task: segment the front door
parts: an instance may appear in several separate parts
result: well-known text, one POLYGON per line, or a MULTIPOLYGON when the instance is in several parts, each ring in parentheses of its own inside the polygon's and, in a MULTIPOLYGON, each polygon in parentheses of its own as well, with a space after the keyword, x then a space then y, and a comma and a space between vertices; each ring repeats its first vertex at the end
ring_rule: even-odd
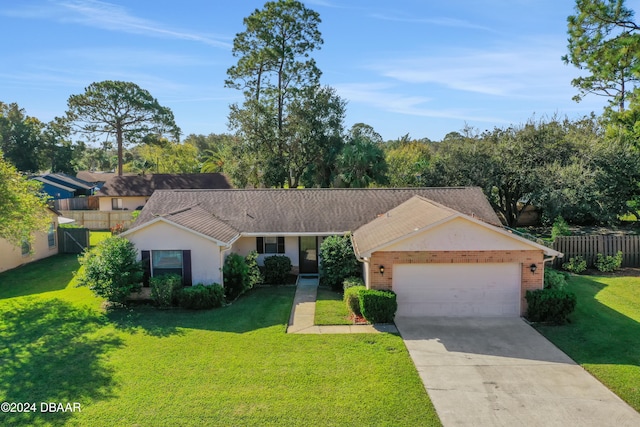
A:
POLYGON ((299 236, 299 264, 300 274, 318 274, 318 259, 317 236, 299 236))

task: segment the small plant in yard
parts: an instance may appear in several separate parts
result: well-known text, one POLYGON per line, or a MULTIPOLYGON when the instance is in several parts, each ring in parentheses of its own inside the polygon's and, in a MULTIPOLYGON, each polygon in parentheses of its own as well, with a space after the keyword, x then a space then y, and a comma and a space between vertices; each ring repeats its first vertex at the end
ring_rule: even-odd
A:
POLYGON ((343 299, 349 311, 357 316, 363 316, 360 308, 360 303, 359 292, 366 289, 366 287, 362 285, 357 285, 346 288, 344 292, 343 299))
POLYGON ((580 274, 587 270, 587 264, 585 259, 581 256, 577 256, 575 257, 571 257, 568 262, 564 263, 562 266, 562 268, 568 271, 576 274, 580 274))
POLYGON ((564 273, 550 268, 545 268, 544 275, 544 289, 564 289, 567 284, 567 279, 568 273, 564 273))
POLYGON ((178 303, 180 307, 188 309, 199 310, 221 307, 224 303, 224 289, 219 284, 215 283, 214 284, 207 286, 200 284, 194 286, 181 288, 177 294, 178 303))
POLYGON ((615 256, 605 256, 598 252, 596 260, 595 265, 598 270, 602 272, 611 272, 615 271, 620 268, 623 260, 623 251, 618 251, 615 256))
POLYGON ((322 260, 321 271, 321 279, 322 283, 328 285, 334 290, 341 291, 343 286, 343 282, 347 277, 358 276, 361 272, 362 267, 355 257, 350 236, 345 236, 330 236, 324 239, 320 247, 320 256, 322 260))
POLYGON ((292 266, 290 258, 286 256, 281 256, 275 255, 264 258, 264 265, 265 269, 264 278, 265 284, 276 285, 280 285, 286 283, 289 273, 291 272, 292 266))
POLYGON ((150 278, 151 295, 152 299, 158 307, 165 308, 171 306, 174 302, 176 300, 177 294, 183 286, 182 283, 182 277, 175 274, 168 274, 150 278))
POLYGON ((575 309, 577 300, 575 294, 563 289, 540 289, 532 291, 527 291, 525 297, 528 305, 527 314, 527 318, 533 322, 547 322, 557 324, 561 324, 566 322, 568 317, 575 309))
POLYGON ((396 295, 393 291, 388 291, 364 289, 359 291, 358 295, 360 302, 360 309, 363 316, 371 323, 389 323, 393 321, 397 307, 396 295))
POLYGON ((343 282, 343 290, 347 291, 346 290, 352 287, 359 286, 364 286, 364 282, 362 278, 358 277, 347 277, 343 282))
POLYGON ((245 262, 247 266, 248 270, 248 274, 249 288, 252 288, 257 285, 263 282, 263 278, 257 261, 258 253, 257 251, 253 250, 245 257, 245 262))
POLYGON ((117 223, 117 224, 110 228, 111 234, 114 235, 118 235, 124 232, 125 231, 125 227, 123 223, 117 223))
POLYGON ((115 236, 104 240, 94 248, 83 253, 79 258, 80 265, 84 267, 77 275, 78 286, 88 286, 97 295, 106 299, 111 302, 126 305, 127 300, 131 293, 140 290, 143 273, 142 264, 136 260, 137 252, 133 243, 123 238, 115 236))
POLYGON ((230 253, 224 261, 223 270, 224 290, 227 301, 233 301, 249 289, 249 283, 248 268, 244 258, 236 253, 230 253))
POLYGON ((553 241, 560 236, 570 236, 571 232, 568 224, 562 216, 557 216, 552 226, 551 236, 553 241))

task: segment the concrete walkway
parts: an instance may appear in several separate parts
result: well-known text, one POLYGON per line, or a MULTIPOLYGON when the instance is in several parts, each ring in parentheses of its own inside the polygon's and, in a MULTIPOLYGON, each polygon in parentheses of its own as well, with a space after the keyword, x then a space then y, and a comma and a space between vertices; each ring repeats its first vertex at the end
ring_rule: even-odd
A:
POLYGON ((640 426, 640 414, 623 401, 520 318, 415 318, 397 317, 396 323, 427 391, 444 426, 554 426, 563 427, 640 426))
POLYGON ((342 325, 320 326, 314 325, 315 311, 317 292, 319 281, 318 277, 299 277, 288 327, 286 333, 311 334, 338 334, 361 333, 375 333, 386 332, 397 333, 397 328, 393 324, 371 325, 342 325))

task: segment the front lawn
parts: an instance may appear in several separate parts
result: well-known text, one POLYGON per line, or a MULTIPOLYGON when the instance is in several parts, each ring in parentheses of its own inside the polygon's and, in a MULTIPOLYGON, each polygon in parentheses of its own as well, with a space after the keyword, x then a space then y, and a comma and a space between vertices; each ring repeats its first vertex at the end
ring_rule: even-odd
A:
POLYGON ((577 295, 578 301, 576 310, 570 318, 572 323, 561 326, 536 326, 540 332, 578 363, 638 411, 640 410, 640 277, 615 277, 573 276, 569 283, 569 289, 577 295))
POLYGON ((349 311, 344 303, 342 294, 325 287, 318 287, 314 325, 349 325, 354 323, 349 318, 349 311))
POLYGON ((298 335, 285 333, 295 287, 259 288, 226 308, 197 312, 181 310, 158 310, 146 306, 105 312, 100 301, 85 288, 75 288, 70 271, 78 267, 74 256, 59 255, 0 275, 0 402, 39 402, 79 402, 83 412, 68 413, 0 413, 0 425, 53 425, 102 426, 125 425, 151 426, 232 425, 439 425, 438 418, 400 337, 392 334, 298 335))

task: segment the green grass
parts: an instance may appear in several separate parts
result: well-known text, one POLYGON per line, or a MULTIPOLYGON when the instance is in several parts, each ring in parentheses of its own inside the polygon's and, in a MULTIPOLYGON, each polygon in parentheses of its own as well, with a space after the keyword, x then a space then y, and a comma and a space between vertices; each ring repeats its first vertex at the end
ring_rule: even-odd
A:
POLYGON ((538 330, 573 359, 638 411, 640 410, 640 277, 597 277, 575 276, 570 279, 569 289, 577 295, 578 301, 575 313, 570 316, 571 323, 561 326, 537 326, 538 330))
POLYGON ((0 275, 0 402, 79 402, 83 408, 81 413, 0 413, 0 425, 142 426, 263 425, 439 425, 438 418, 400 337, 392 334, 316 335, 285 334, 295 287, 272 287, 256 289, 230 306, 210 311, 160 310, 145 306, 106 312, 87 288, 76 288, 70 271, 78 267, 76 258, 72 255, 54 257, 0 275))
POLYGON ((318 290, 316 304, 315 319, 314 323, 317 325, 348 325, 354 323, 348 318, 349 312, 342 298, 342 294, 325 287, 319 287, 318 290))
POLYGON ((91 247, 95 246, 103 240, 107 239, 108 238, 112 235, 110 231, 97 231, 91 230, 90 233, 90 245, 91 247))

